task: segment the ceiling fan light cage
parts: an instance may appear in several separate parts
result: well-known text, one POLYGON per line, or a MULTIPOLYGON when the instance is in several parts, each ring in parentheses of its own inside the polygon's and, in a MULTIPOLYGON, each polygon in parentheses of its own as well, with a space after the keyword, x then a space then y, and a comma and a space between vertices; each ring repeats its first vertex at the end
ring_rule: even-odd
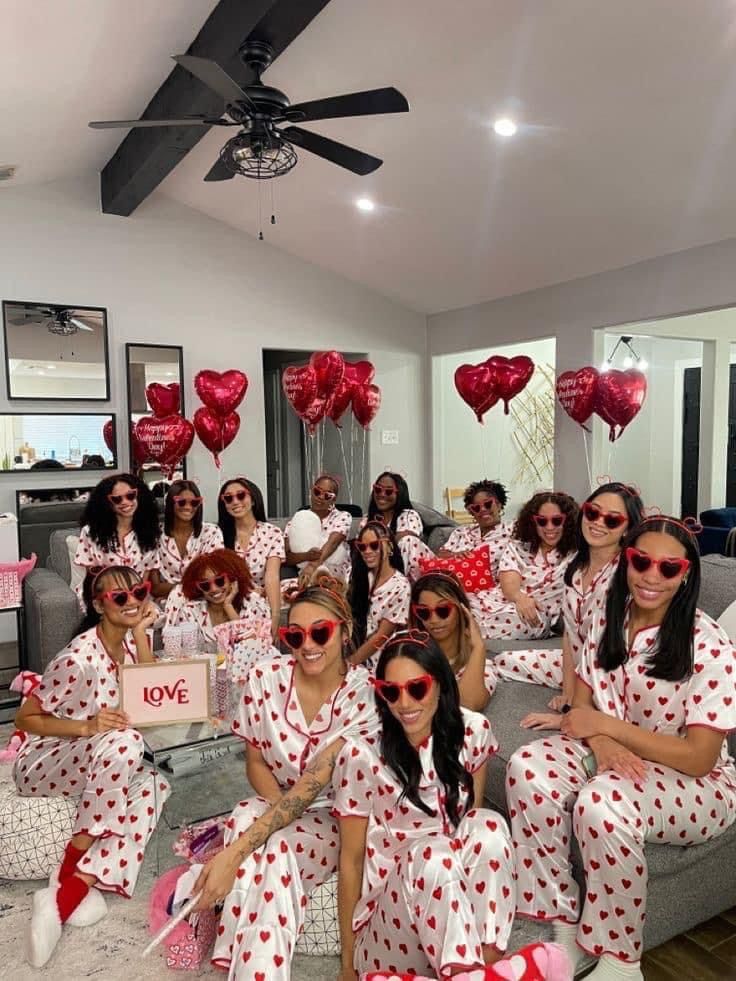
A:
POLYGON ((256 136, 252 134, 241 134, 227 141, 220 154, 220 161, 232 172, 255 180, 265 180, 280 177, 288 173, 297 163, 297 155, 291 144, 276 134, 265 134, 256 136))
POLYGON ((74 324, 70 322, 66 322, 57 320, 52 320, 47 326, 48 331, 53 334, 64 337, 72 336, 78 332, 79 328, 74 324))

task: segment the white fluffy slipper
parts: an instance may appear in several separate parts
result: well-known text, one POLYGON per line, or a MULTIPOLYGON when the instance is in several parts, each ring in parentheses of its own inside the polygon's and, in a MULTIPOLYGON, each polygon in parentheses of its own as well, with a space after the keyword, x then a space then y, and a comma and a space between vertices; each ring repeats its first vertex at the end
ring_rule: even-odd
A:
MULTIPOLYGON (((89 891, 82 901, 73 912, 66 922, 72 927, 84 927, 94 925, 106 916, 108 909, 105 899, 101 892, 91 886, 89 891)), ((56 891, 59 886, 59 877, 60 866, 51 873, 49 880, 49 887, 56 891)))
POLYGON ((27 959, 33 967, 39 968, 45 965, 51 956, 62 934, 62 926, 56 900, 56 888, 46 887, 35 892, 33 898, 32 915, 27 937, 27 959))

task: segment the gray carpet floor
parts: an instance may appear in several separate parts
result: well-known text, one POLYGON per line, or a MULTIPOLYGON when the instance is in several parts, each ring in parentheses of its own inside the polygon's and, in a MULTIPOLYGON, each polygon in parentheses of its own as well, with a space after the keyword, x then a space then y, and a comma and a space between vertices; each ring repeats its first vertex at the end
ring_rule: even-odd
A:
MULTIPOLYGON (((149 940, 147 903, 152 884, 159 873, 181 861, 172 853, 171 845, 180 832, 162 821, 147 850, 144 865, 134 897, 130 900, 108 895, 109 915, 96 926, 85 929, 66 928, 58 947, 49 963, 40 972, 30 968, 25 961, 23 940, 29 917, 33 892, 46 883, 38 882, 0 882, 0 978, 22 981, 45 977, 60 981, 78 981, 89 978, 111 981, 144 981, 174 976, 156 952, 144 961, 139 955, 149 940)), ((245 782, 243 757, 239 755, 189 775, 175 777, 172 781, 174 792, 166 811, 169 823, 177 824, 186 816, 197 819, 229 809, 233 803, 253 793, 245 782)), ((291 981, 334 981, 340 965, 337 958, 299 956, 293 961, 291 981)), ((511 950, 535 940, 550 938, 547 928, 527 921, 517 921, 512 934, 511 950)), ((224 974, 208 965, 197 972, 187 972, 179 977, 222 978, 224 974)), ((6 742, 9 727, 0 726, 0 746, 6 742)))

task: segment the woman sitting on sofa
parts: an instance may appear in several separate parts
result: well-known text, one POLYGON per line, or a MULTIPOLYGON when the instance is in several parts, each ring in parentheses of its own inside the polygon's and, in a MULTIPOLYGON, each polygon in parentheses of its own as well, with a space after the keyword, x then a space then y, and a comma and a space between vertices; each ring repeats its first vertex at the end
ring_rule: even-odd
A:
POLYGON ((427 631, 445 655, 457 680, 462 707, 481 712, 487 705, 495 689, 497 681, 493 659, 487 658, 483 638, 471 612, 468 598, 462 586, 454 575, 440 570, 423 575, 412 585, 410 627, 427 631))
POLYGON ((181 580, 187 564, 200 554, 223 548, 223 537, 218 525, 203 521, 203 500, 198 487, 193 481, 182 479, 172 483, 168 489, 165 500, 163 529, 158 546, 159 568, 152 576, 153 596, 165 598, 181 580))
MULTIPOLYGON (((327 573, 347 583, 351 568, 350 552, 347 542, 350 531, 352 519, 349 513, 336 508, 335 504, 339 490, 338 482, 334 477, 324 474, 316 479, 311 489, 309 510, 298 512, 287 525, 284 533, 285 539, 286 563, 300 566, 298 583, 290 580, 289 585, 303 588, 311 582, 319 572, 327 573), (294 551, 290 535, 295 519, 299 521, 310 513, 315 517, 310 519, 314 526, 314 531, 302 532, 301 539, 312 536, 312 546, 303 551, 294 551)), ((289 587, 283 581, 281 586, 284 591, 289 587)))
POLYGON ((61 864, 51 877, 48 886, 35 892, 26 951, 33 967, 42 967, 52 954, 62 934, 62 925, 91 926, 108 913, 103 891, 131 897, 143 862, 143 854, 168 793, 168 783, 143 763, 144 740, 119 707, 119 665, 153 661, 147 634, 158 612, 149 598, 150 586, 131 567, 111 566, 84 581, 89 613, 80 633, 47 666, 40 684, 24 702, 15 718, 16 727, 30 736, 20 747, 14 766, 14 780, 21 796, 80 798, 72 837, 66 846, 61 864), (154 794, 154 780, 160 783, 154 794))
POLYGON ((642 981, 641 958, 647 895, 646 843, 694 846, 721 835, 736 819, 736 772, 725 737, 736 728, 736 685, 733 670, 736 653, 724 630, 696 607, 700 584, 700 557, 693 532, 675 519, 660 516, 643 520, 626 539, 603 611, 599 611, 581 654, 572 708, 562 717, 562 732, 523 746, 508 761, 506 790, 516 856, 518 913, 529 918, 554 922, 555 940, 565 947, 575 967, 582 968, 586 956, 599 959, 591 981, 642 981), (569 858, 573 831, 580 848, 587 890, 581 897, 569 858))
POLYGON ((492 589, 471 594, 471 608, 485 638, 504 639, 539 639, 550 636, 552 627, 560 617, 564 590, 564 573, 574 554, 577 505, 569 495, 558 492, 543 492, 534 495, 522 508, 514 525, 513 536, 499 559, 499 584, 492 589))
POLYGON ((421 517, 412 505, 406 480, 399 474, 384 470, 376 479, 373 485, 367 516, 361 523, 361 528, 368 521, 381 521, 388 527, 396 543, 402 559, 405 573, 412 581, 421 574, 420 559, 431 559, 435 556, 422 539, 423 525, 421 517))
MULTIPOLYGON (((159 567, 158 544, 160 535, 159 518, 154 498, 146 483, 132 474, 124 473, 103 478, 91 492, 81 519, 82 529, 74 560, 75 565, 86 570, 94 570, 113 565, 122 565, 133 569, 143 579, 150 578, 153 571, 159 567)), ((76 590, 82 606, 82 583, 76 590)))
POLYGON ((469 553, 483 545, 488 545, 490 550, 491 570, 495 581, 498 582, 498 568, 501 554, 511 538, 512 526, 503 522, 502 517, 507 501, 507 491, 503 484, 497 481, 485 479, 470 484, 464 491, 464 506, 474 520, 474 525, 463 525, 454 529, 442 548, 438 552, 439 557, 452 557, 458 553, 469 553))

